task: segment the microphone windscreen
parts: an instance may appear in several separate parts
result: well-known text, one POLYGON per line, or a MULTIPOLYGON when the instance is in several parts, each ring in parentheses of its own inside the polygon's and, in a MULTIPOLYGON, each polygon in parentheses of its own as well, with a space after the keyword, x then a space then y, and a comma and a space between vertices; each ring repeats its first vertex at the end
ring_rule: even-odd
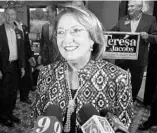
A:
POLYGON ((104 109, 100 110, 100 116, 106 117, 108 112, 110 112, 110 110, 108 109, 104 109))
POLYGON ((60 121, 58 122, 62 122, 62 118, 63 118, 62 114, 62 110, 61 109, 58 105, 54 105, 50 104, 47 108, 44 114, 44 116, 54 116, 60 121))
POLYGON ((62 133, 62 125, 55 116, 38 116, 37 121, 35 123, 34 128, 32 133, 62 133))
POLYGON ((81 122, 82 125, 89 119, 94 115, 98 115, 99 117, 99 114, 95 107, 94 106, 90 104, 85 104, 87 105, 82 105, 84 106, 80 109, 79 114, 79 115, 81 122))

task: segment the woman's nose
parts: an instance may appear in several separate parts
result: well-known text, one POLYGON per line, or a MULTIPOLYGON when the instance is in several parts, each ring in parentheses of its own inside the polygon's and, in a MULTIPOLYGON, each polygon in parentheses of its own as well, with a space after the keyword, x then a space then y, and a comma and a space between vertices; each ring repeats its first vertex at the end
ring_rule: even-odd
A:
POLYGON ((64 40, 66 43, 71 42, 73 41, 73 37, 71 33, 67 31, 65 34, 64 39, 64 40))

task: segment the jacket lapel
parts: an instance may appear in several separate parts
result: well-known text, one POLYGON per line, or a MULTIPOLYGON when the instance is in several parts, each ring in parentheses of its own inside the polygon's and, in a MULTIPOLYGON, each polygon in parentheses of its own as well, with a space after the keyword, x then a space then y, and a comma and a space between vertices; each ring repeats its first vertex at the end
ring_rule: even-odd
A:
MULTIPOLYGON (((7 45, 8 46, 8 41, 6 32, 4 23, 2 29, 4 34, 3 35, 5 41, 7 45)), ((10 47, 8 47, 8 48, 9 48, 10 47)))
POLYGON ((3 23, 2 28, 2 33, 5 33, 3 34, 2 34, 5 42, 4 43, 5 45, 3 46, 7 48, 5 48, 6 50, 6 54, 8 55, 9 55, 10 51, 9 52, 9 47, 7 35, 5 28, 5 25, 3 23), (7 54, 7 53, 8 53, 8 54, 7 54))
POLYGON ((131 24, 130 20, 126 17, 126 19, 124 19, 123 23, 124 27, 123 25, 124 28, 123 31, 126 32, 131 32, 131 24))
POLYGON ((17 48, 19 48, 20 40, 22 39, 22 35, 21 34, 17 28, 16 26, 15 31, 17 43, 17 48))
POLYGON ((141 18, 137 27, 136 32, 141 32, 141 30, 145 29, 143 28, 147 26, 144 25, 147 25, 147 19, 143 13, 141 17, 141 18))

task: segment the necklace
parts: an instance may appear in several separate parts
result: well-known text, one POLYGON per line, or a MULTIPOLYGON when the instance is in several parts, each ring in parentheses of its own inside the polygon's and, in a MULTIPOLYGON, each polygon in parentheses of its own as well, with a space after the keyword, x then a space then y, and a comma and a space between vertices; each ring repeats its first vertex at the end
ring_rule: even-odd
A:
POLYGON ((78 95, 80 88, 79 86, 75 94, 73 100, 72 97, 71 91, 70 87, 71 89, 70 84, 70 79, 69 81, 70 78, 68 68, 66 72, 66 73, 68 84, 68 93, 69 101, 67 109, 67 114, 66 118, 67 116, 66 122, 64 128, 64 132, 70 132, 71 126, 71 116, 75 109, 76 105, 75 106, 75 101, 78 95))

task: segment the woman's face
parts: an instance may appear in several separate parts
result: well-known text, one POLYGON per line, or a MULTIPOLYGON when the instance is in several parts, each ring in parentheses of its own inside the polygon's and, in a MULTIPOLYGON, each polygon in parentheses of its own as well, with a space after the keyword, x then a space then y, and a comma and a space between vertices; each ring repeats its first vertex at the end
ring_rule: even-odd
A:
POLYGON ((59 50, 62 55, 66 60, 70 61, 74 61, 79 59, 83 57, 84 58, 87 54, 87 53, 91 52, 90 49, 92 46, 94 42, 91 39, 88 32, 77 20, 74 14, 70 13, 67 13, 62 16, 59 21, 57 31, 57 42, 59 50))

